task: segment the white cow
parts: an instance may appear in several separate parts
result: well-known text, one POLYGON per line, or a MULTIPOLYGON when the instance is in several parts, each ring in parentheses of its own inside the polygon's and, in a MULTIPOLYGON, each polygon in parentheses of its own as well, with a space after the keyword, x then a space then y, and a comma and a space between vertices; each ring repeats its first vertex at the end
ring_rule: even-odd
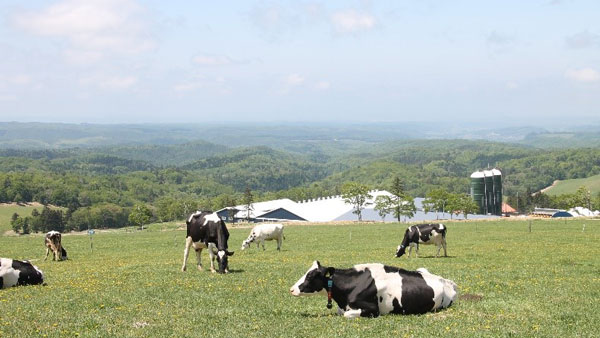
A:
POLYGON ((282 241, 284 239, 283 232, 283 224, 259 224, 254 227, 251 232, 247 239, 243 241, 241 250, 248 248, 252 242, 256 242, 258 248, 261 244, 265 251, 264 241, 277 240, 277 250, 279 251, 281 247, 282 241))

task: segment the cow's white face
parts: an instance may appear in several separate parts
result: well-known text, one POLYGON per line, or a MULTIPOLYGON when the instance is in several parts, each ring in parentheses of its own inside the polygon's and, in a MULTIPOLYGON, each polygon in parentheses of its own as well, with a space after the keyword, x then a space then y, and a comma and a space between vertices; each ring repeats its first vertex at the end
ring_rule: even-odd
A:
POLYGON ((397 246, 396 257, 400 257, 405 254, 406 249, 407 248, 402 245, 397 246))
POLYGON ((325 292, 325 285, 326 281, 324 268, 323 268, 318 261, 314 261, 312 265, 306 273, 306 274, 299 279, 290 289, 291 294, 295 296, 306 295, 313 295, 325 292))
POLYGON ((217 252, 217 260, 219 268, 218 272, 221 273, 227 273, 228 271, 228 256, 232 256, 235 252, 229 252, 225 250, 221 250, 217 252))
POLYGON ((242 244, 241 250, 245 250, 245 249, 249 248, 250 244, 248 240, 244 240, 242 244))

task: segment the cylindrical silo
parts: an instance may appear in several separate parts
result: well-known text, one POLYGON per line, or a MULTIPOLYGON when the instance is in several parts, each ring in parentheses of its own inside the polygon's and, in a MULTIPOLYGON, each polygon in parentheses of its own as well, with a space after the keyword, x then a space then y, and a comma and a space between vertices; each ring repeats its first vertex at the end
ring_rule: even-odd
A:
POLYGON ((485 213, 486 211, 485 190, 484 173, 480 171, 476 171, 470 176, 471 180, 470 185, 470 190, 471 198, 476 202, 479 207, 481 213, 485 213))
POLYGON ((494 168, 493 170, 492 168, 493 177, 494 199, 494 214, 499 215, 503 214, 502 213, 502 198, 503 200, 502 191, 502 174, 500 170, 496 168, 494 168))
POLYGON ((485 194, 486 208, 485 213, 487 214, 494 213, 494 204, 493 181, 493 174, 491 170, 484 170, 483 172, 484 176, 485 188, 485 194))

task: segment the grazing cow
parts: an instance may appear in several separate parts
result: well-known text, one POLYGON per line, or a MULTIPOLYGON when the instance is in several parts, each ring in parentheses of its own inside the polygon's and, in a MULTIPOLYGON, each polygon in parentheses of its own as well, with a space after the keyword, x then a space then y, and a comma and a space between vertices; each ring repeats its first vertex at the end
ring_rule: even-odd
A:
POLYGON ((347 318, 366 317, 378 317, 379 315, 391 313, 398 314, 420 314, 449 307, 457 299, 457 285, 452 281, 430 273, 422 267, 416 271, 410 271, 377 263, 356 265, 349 269, 336 269, 332 267, 324 267, 316 260, 307 272, 290 290, 291 294, 295 296, 322 293, 329 295, 327 307, 331 309, 331 298, 338 304, 338 314, 342 315, 347 318))
POLYGON ((43 272, 27 261, 22 261, 5 258, 0 258, 0 289, 6 288, 14 286, 42 284, 43 282, 43 272))
POLYGON ((283 224, 261 224, 254 227, 251 232, 247 239, 243 241, 242 245, 241 250, 248 248, 252 242, 256 242, 258 248, 261 244, 265 251, 264 241, 277 240, 277 250, 280 251, 281 245, 284 238, 283 233, 283 224))
POLYGON ((402 243, 397 248, 396 257, 400 257, 405 254, 406 248, 410 245, 408 257, 410 257, 413 247, 416 246, 416 254, 418 258, 419 244, 435 244, 438 248, 436 255, 438 258, 441 247, 444 249, 444 256, 447 257, 446 242, 446 236, 447 228, 441 223, 439 224, 421 224, 408 227, 405 233, 402 243))
POLYGON ((185 245, 183 265, 181 270, 185 272, 190 247, 192 246, 196 252, 197 260, 197 268, 202 271, 201 258, 201 253, 203 248, 208 248, 209 256, 211 267, 211 272, 215 272, 214 266, 215 250, 219 268, 218 273, 228 273, 228 256, 232 256, 235 252, 229 252, 227 242, 229 234, 225 224, 219 216, 215 213, 198 211, 191 215, 186 222, 187 226, 186 245, 185 245))
POLYGON ((61 233, 53 230, 47 233, 45 237, 46 253, 44 260, 46 260, 51 250, 53 253, 53 260, 67 260, 67 253, 62 245, 61 240, 61 233))

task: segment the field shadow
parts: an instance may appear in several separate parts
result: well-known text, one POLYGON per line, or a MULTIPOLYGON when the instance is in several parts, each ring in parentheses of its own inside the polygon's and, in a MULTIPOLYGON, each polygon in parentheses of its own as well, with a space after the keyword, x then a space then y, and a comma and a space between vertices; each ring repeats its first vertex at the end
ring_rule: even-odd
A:
POLYGON ((434 255, 430 255, 432 256, 420 256, 417 258, 428 259, 436 258, 441 259, 453 259, 457 257, 455 256, 443 256, 437 257, 434 255))
POLYGON ((242 269, 230 269, 228 270, 230 274, 233 273, 242 273, 246 271, 242 269))
POLYGON ((300 313, 300 316, 306 318, 321 318, 328 317, 332 314, 314 313, 300 313))

